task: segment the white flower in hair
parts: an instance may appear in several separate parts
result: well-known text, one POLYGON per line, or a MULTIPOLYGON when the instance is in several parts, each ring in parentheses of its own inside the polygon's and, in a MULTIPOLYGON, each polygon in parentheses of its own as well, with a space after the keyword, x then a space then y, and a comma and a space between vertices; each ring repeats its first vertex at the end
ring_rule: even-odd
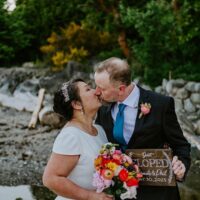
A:
POLYGON ((70 100, 69 97, 68 90, 69 82, 64 82, 66 83, 63 83, 61 88, 63 96, 65 97, 64 101, 66 102, 70 100))

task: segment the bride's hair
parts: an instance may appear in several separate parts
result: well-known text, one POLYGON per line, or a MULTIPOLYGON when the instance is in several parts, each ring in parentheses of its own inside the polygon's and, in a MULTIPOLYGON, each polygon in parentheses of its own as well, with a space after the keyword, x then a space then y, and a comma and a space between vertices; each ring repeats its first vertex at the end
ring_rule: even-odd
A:
POLYGON ((59 90, 54 94, 54 100, 53 111, 57 113, 63 117, 68 121, 72 118, 73 114, 73 108, 71 102, 74 101, 80 101, 81 103, 81 100, 78 86, 77 85, 78 82, 85 82, 85 81, 79 78, 77 79, 73 79, 67 82, 63 83, 59 90))

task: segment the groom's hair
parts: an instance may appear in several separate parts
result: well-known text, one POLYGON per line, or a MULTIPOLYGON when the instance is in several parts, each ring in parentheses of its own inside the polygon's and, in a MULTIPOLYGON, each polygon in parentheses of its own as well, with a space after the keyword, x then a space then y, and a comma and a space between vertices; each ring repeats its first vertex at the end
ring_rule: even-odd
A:
POLYGON ((130 85, 132 80, 131 70, 129 65, 127 61, 116 57, 112 57, 103 61, 98 64, 97 64, 95 72, 98 73, 100 73, 104 71, 107 71, 109 75, 109 78, 111 82, 118 82, 118 81, 123 83, 127 85, 130 85))
POLYGON ((78 82, 85 82, 85 81, 79 78, 75 79, 71 79, 70 81, 66 82, 67 88, 64 89, 67 91, 63 91, 63 84, 57 92, 55 92, 54 97, 54 101, 53 110, 60 115, 66 119, 66 121, 70 121, 73 116, 73 110, 72 101, 80 101, 81 103, 81 99, 79 89, 77 85, 78 82), (67 95, 67 99, 66 97, 67 95))

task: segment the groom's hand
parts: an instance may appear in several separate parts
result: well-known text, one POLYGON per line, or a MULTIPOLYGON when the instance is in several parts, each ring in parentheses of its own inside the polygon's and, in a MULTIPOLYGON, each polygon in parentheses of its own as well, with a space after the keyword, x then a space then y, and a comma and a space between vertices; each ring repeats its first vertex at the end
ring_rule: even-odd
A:
POLYGON ((186 170, 185 166, 181 160, 180 159, 179 161, 177 156, 174 156, 172 162, 172 168, 176 177, 176 180, 181 181, 182 181, 185 174, 186 170))

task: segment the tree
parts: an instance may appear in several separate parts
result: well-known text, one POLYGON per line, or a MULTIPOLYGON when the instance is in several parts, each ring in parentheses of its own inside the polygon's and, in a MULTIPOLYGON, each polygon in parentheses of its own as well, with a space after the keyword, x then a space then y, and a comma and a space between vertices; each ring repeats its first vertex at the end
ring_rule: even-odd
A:
POLYGON ((0 0, 0 34, 0 60, 1 66, 6 64, 9 60, 9 59, 14 57, 14 51, 11 45, 9 44, 11 43, 10 38, 10 30, 8 18, 8 13, 4 8, 5 0, 0 0))
POLYGON ((134 68, 135 72, 139 75, 143 77, 144 81, 154 86, 160 84, 163 77, 167 78, 170 71, 172 72, 172 78, 184 78, 192 80, 197 80, 200 78, 199 74, 200 64, 197 54, 199 51, 199 47, 195 43, 199 42, 200 39, 198 18, 200 13, 200 5, 199 1, 188 2, 187 0, 183 0, 177 3, 177 1, 173 1, 174 4, 166 0, 154 1, 152 0, 147 3, 145 7, 141 9, 130 7, 122 7, 122 18, 123 22, 128 28, 137 30, 138 36, 129 41, 135 56, 140 64, 138 68, 134 68))

